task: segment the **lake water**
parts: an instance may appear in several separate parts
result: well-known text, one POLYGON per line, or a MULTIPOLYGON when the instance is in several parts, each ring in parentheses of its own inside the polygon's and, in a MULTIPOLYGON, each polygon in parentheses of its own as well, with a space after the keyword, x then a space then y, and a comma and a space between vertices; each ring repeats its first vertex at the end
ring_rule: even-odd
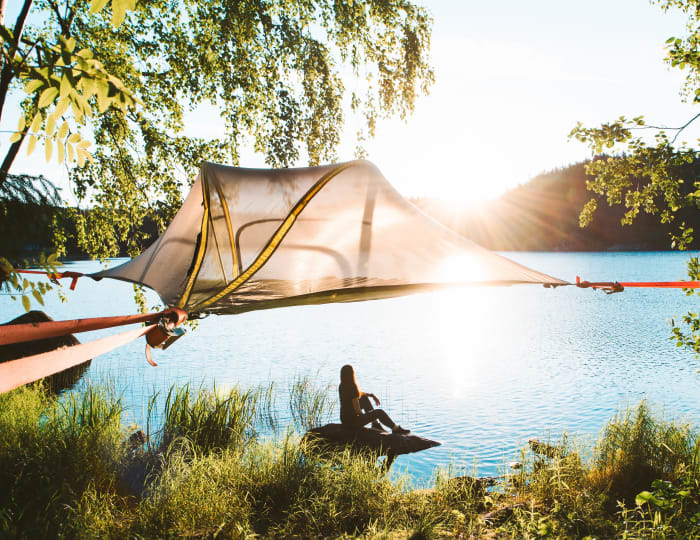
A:
MULTIPOLYGON (((191 332, 166 351, 154 353, 157 369, 145 363, 143 340, 95 359, 87 375, 94 381, 110 379, 122 393, 133 422, 143 424, 148 396, 154 391, 166 391, 172 383, 194 382, 221 387, 275 383, 283 395, 294 377, 309 375, 319 385, 332 385, 328 393, 335 399, 340 366, 353 363, 361 389, 377 394, 391 417, 420 435, 441 441, 443 446, 412 455, 399 457, 394 466, 398 472, 408 472, 420 485, 429 482, 435 468, 450 463, 482 476, 496 474, 532 436, 555 438, 563 433, 595 436, 616 412, 645 398, 668 416, 700 422, 700 364, 692 353, 677 348, 671 340, 667 319, 697 309, 697 298, 684 296, 681 290, 631 289, 612 295, 569 287, 554 289, 532 286, 468 288, 373 302, 299 307, 206 318, 191 332)), ((687 253, 506 253, 510 258, 545 273, 573 282, 577 274, 588 280, 649 281, 684 279, 687 253)), ((81 279, 65 304, 50 296, 45 311, 55 319, 128 314, 136 311, 131 285, 114 281, 81 279)), ((5 296, 0 306, 3 321, 21 314, 22 307, 5 296)), ((87 272, 100 268, 95 262, 76 262, 66 266, 72 270, 87 272)), ((108 334, 113 330, 80 335, 82 341, 108 334)), ((281 422, 288 421, 289 412, 280 410, 281 422)))

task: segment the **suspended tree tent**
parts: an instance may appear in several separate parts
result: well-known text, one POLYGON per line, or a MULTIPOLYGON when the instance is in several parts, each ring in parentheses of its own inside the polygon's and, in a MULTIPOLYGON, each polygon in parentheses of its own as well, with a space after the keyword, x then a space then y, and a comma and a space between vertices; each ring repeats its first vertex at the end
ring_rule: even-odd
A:
MULTIPOLYGON (((145 335, 150 346, 158 346, 172 337, 172 329, 186 319, 209 314, 230 314, 287 306, 380 299, 460 285, 505 285, 533 283, 550 287, 571 284, 528 268, 483 248, 434 221, 408 202, 391 186, 374 165, 366 161, 297 169, 247 169, 204 163, 187 199, 163 235, 139 256, 119 266, 90 275, 93 279, 114 278, 148 286, 157 292, 169 309, 162 313, 0 326, 0 346, 139 322, 148 326, 66 349, 0 363, 0 392, 61 371, 145 335)), ((618 292, 630 286, 698 287, 698 282, 647 283, 581 282, 577 279, 576 285, 618 292)), ((50 278, 71 277, 73 287, 81 274, 67 272, 50 278)))
POLYGON ((355 161, 338 165, 293 169, 248 169, 205 163, 183 206, 162 236, 140 255, 129 262, 93 275, 97 279, 108 277, 142 284, 156 290, 166 305, 183 309, 191 315, 234 313, 285 306, 380 299, 460 284, 505 285, 520 283, 563 285, 568 283, 523 266, 483 248, 429 218, 400 195, 370 161, 355 161))

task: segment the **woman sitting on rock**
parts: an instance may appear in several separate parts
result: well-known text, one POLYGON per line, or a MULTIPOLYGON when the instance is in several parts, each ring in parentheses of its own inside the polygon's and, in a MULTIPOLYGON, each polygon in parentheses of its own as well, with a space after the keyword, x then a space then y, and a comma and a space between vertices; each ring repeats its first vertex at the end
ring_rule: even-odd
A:
POLYGON ((391 429, 393 433, 405 435, 411 433, 394 422, 383 409, 374 409, 369 400, 370 396, 378 407, 380 400, 373 394, 360 391, 356 381, 352 365, 346 365, 341 368, 339 389, 340 403, 340 418, 343 425, 353 429, 357 429, 371 422, 374 429, 382 429, 380 422, 391 429))

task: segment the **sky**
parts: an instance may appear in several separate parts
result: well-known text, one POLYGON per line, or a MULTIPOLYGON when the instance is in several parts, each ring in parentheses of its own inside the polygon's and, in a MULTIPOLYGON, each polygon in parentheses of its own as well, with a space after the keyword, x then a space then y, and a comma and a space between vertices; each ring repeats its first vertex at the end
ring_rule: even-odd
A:
MULTIPOLYGON (((644 0, 532 0, 468 1, 426 0, 420 3, 430 11, 434 20, 431 55, 437 81, 428 95, 418 100, 414 114, 405 122, 397 119, 379 122, 375 138, 367 144, 368 156, 404 196, 441 197, 461 204, 481 202, 528 180, 539 173, 586 159, 590 153, 583 144, 568 139, 568 134, 578 120, 591 127, 623 115, 630 117, 644 114, 648 122, 677 127, 697 112, 692 105, 682 103, 679 94, 684 78, 683 73, 664 64, 664 42, 670 36, 683 36, 685 19, 680 12, 665 12, 644 0)), ((55 160, 46 165, 41 147, 27 158, 23 151, 11 171, 41 174, 65 184, 66 174, 55 160)), ((194 136, 209 133, 223 122, 214 114, 192 114, 187 117, 186 131, 194 136)), ((341 161, 353 159, 354 141, 350 129, 337 153, 341 161)), ((246 150, 241 161, 242 166, 265 166, 263 157, 246 150)), ((685 131, 681 139, 695 146, 700 133, 700 126, 685 131)), ((14 130, 18 116, 7 113, 0 128, 14 130)), ((0 143, 2 155, 7 147, 6 136, 0 143)))

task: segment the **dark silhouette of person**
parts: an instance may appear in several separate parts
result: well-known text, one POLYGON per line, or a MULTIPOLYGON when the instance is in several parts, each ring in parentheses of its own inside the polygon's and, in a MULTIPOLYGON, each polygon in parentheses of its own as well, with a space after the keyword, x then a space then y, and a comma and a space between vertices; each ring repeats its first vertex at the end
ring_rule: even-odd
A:
POLYGON ((391 429, 394 434, 409 434, 410 430, 404 429, 393 421, 383 409, 374 409, 369 398, 373 399, 376 405, 380 405, 379 399, 373 394, 360 391, 356 381, 353 366, 345 365, 341 368, 339 389, 340 405, 340 418, 342 424, 353 429, 357 429, 371 422, 374 429, 382 429, 380 423, 391 429))

